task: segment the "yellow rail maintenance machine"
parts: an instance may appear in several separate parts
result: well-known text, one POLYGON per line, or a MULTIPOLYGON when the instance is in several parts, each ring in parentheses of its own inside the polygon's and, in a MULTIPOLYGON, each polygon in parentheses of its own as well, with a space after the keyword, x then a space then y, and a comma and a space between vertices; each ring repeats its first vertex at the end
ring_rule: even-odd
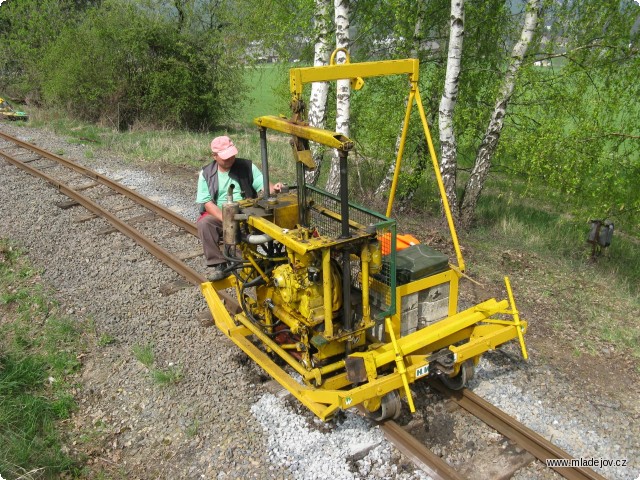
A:
POLYGON ((458 313, 458 288, 464 264, 418 88, 419 61, 415 59, 353 63, 335 64, 335 51, 328 66, 290 69, 293 118, 265 116, 254 119, 260 133, 264 185, 268 185, 267 129, 290 135, 293 155, 296 165, 297 187, 273 197, 266 190, 260 198, 227 203, 223 209, 224 254, 231 263, 228 278, 200 285, 217 327, 285 388, 324 421, 338 410, 362 405, 372 419, 380 420, 398 417, 404 397, 411 411, 415 411, 410 385, 418 380, 437 377, 452 388, 463 388, 483 353, 517 337, 525 360, 527 355, 523 337, 527 324, 519 318, 507 277, 505 281, 508 300, 490 299, 458 313), (355 90, 361 88, 365 78, 404 74, 411 85, 386 216, 348 202, 348 155, 355 143, 340 133, 314 128, 304 122, 302 93, 304 84, 348 79, 355 90), (397 250, 396 222, 390 218, 412 107, 416 104, 435 173, 458 264, 450 263, 446 256, 423 244, 397 250), (310 148, 310 141, 338 150, 340 165, 340 191, 338 197, 305 182, 305 171, 315 167, 310 148), (218 292, 234 286, 240 307, 234 315, 228 311, 218 292))

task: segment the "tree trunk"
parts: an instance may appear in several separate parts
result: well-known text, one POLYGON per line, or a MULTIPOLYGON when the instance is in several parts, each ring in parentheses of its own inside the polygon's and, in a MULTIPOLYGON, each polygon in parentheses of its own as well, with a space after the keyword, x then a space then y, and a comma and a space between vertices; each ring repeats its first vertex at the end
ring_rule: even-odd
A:
POLYGON ((513 93, 517 74, 520 68, 529 45, 533 37, 538 21, 538 17, 541 6, 541 0, 529 0, 526 6, 526 12, 523 27, 519 41, 515 45, 512 52, 510 64, 505 75, 500 93, 495 105, 487 130, 478 151, 473 169, 465 187, 460 209, 461 224, 465 226, 470 226, 474 220, 477 203, 491 166, 491 160, 497 148, 508 104, 513 93))
POLYGON ((190 20, 193 16, 193 9, 192 0, 174 0, 173 4, 177 12, 178 17, 177 24, 177 28, 178 32, 182 32, 187 27, 190 20))
MULTIPOLYGON (((383 194, 389 190, 391 186, 396 166, 396 160, 400 146, 402 131, 404 124, 404 118, 400 124, 399 131, 396 140, 393 160, 390 165, 384 178, 376 190, 374 195, 377 197, 383 194)), ((410 58, 419 58, 420 47, 422 39, 421 31, 423 16, 422 1, 418 5, 418 11, 412 40, 413 46, 410 52, 410 58)), ((403 103, 406 111, 408 98, 403 103)))
MULTIPOLYGON (((350 80, 340 80, 337 82, 336 115, 336 127, 335 131, 349 137, 350 103, 350 80)), ((336 47, 348 49, 349 45, 349 0, 334 0, 336 32, 336 47)), ((340 173, 339 156, 337 150, 334 150, 329 173, 325 189, 333 194, 337 194, 340 186, 340 173)), ((336 63, 344 63, 346 56, 341 52, 336 55, 336 63)))
POLYGON ((464 29, 464 0, 451 0, 450 33, 444 90, 439 107, 439 132, 441 149, 440 168, 446 194, 452 214, 457 219, 458 215, 456 186, 457 172, 457 143, 453 123, 453 113, 457 101, 461 63, 464 29))
MULTIPOLYGON (((330 54, 328 33, 329 35, 329 25, 328 18, 330 7, 330 0, 315 0, 314 20, 316 35, 316 39, 314 47, 314 66, 326 66, 329 62, 330 54)), ((324 129, 326 120, 326 112, 329 84, 328 82, 313 82, 311 88, 311 94, 309 102, 308 119, 311 126, 324 129)), ((306 172, 306 182, 315 185, 320 174, 324 151, 323 147, 313 142, 311 148, 313 158, 316 164, 316 170, 311 170, 306 172)))

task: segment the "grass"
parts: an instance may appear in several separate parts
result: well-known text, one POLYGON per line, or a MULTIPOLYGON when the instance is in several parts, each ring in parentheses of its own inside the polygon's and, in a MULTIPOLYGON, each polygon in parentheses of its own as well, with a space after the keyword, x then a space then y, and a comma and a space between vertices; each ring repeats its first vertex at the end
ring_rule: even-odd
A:
POLYGON ((464 240, 471 251, 466 260, 471 270, 498 286, 505 274, 510 276, 520 311, 526 312, 538 322, 548 323, 553 331, 575 350, 593 354, 610 349, 626 353, 635 359, 636 370, 640 372, 640 326, 636 320, 640 309, 640 257, 636 243, 632 237, 615 235, 611 246, 599 258, 591 259, 591 246, 585 242, 590 228, 588 223, 546 208, 543 202, 512 194, 495 194, 496 190, 489 188, 479 204, 479 226, 466 235, 464 240))
POLYGON ((289 102, 290 96, 288 88, 289 82, 289 65, 264 64, 247 70, 246 81, 249 87, 249 97, 245 107, 239 115, 238 121, 244 125, 251 125, 254 118, 259 116, 284 114, 289 116, 289 102))
MULTIPOLYGON (((211 161, 209 144, 212 138, 219 135, 231 135, 239 151, 239 156, 251 159, 260 167, 261 161, 261 154, 258 130, 252 126, 242 125, 206 133, 174 131, 170 130, 156 131, 131 131, 119 133, 107 128, 94 126, 63 118, 54 112, 34 109, 30 126, 50 130, 59 135, 65 136, 70 142, 83 144, 88 147, 84 156, 88 159, 99 157, 96 149, 104 149, 117 156, 127 163, 152 163, 156 165, 176 166, 197 169, 201 168, 211 161)), ((270 178, 273 182, 282 181, 293 184, 295 180, 295 165, 291 158, 291 149, 287 136, 269 133, 269 149, 270 178)))
POLYGON ((196 436, 197 436, 199 429, 200 425, 200 421, 196 419, 195 418, 185 429, 185 433, 188 438, 192 438, 196 436))
POLYGON ((160 369, 154 368, 150 370, 153 381, 157 384, 161 386, 166 386, 174 384, 179 382, 183 377, 182 370, 178 367, 174 366, 170 366, 165 369, 160 369))
MULTIPOLYGON (((214 136, 226 134, 233 136, 241 156, 252 159, 259 165, 260 155, 259 137, 253 121, 256 116, 285 114, 289 114, 288 67, 270 64, 248 69, 246 81, 252 86, 246 106, 239 112, 236 125, 214 131, 202 133, 167 130, 156 131, 136 130, 120 133, 108 127, 94 125, 71 119, 59 111, 43 110, 33 107, 30 111, 30 126, 47 129, 66 137, 70 143, 86 145, 85 158, 90 159, 96 158, 96 148, 106 148, 127 162, 147 162, 200 168, 211 161, 209 143, 214 136)), ((290 155, 290 149, 287 139, 282 138, 270 152, 270 161, 279 181, 283 179, 291 183, 295 177, 290 155), (286 155, 286 165, 281 158, 286 155)))
POLYGON ((155 367, 155 357, 152 344, 147 344, 143 345, 134 345, 132 348, 132 352, 135 358, 147 368, 153 381, 160 386, 169 386, 177 383, 182 379, 183 375, 181 370, 178 366, 171 365, 167 368, 163 369, 155 367))
POLYGON ((78 353, 85 348, 83 332, 86 326, 57 313, 57 306, 47 291, 38 284, 39 278, 36 271, 27 263, 22 251, 4 239, 0 239, 0 355, 0 474, 10 478, 58 478, 62 475, 76 475, 80 466, 78 460, 65 453, 63 448, 64 434, 60 422, 69 417, 75 406, 71 393, 70 381, 79 368, 78 353))
MULTIPOLYGON (((188 132, 172 130, 149 131, 145 130, 132 130, 125 132, 118 132, 108 127, 93 125, 69 118, 62 112, 30 108, 30 126, 50 130, 59 135, 65 136, 70 143, 82 144, 86 146, 84 157, 89 160, 99 158, 98 149, 105 149, 127 162, 135 163, 139 162, 199 169, 211 161, 209 144, 212 138, 219 135, 230 135, 238 148, 240 157, 252 159, 259 167, 261 163, 261 154, 258 131, 253 122, 255 116, 289 114, 288 66, 268 64, 247 69, 247 81, 252 87, 248 100, 237 119, 238 123, 225 128, 209 132, 188 132)), ((280 181, 295 184, 295 165, 291 157, 291 150, 288 137, 269 132, 269 148, 270 180, 274 183, 280 181)))
POLYGON ((102 333, 98 339, 97 343, 99 347, 105 347, 109 345, 113 344, 116 342, 116 338, 111 335, 107 333, 102 333))
POLYGON ((478 214, 480 221, 477 231, 478 235, 486 235, 489 229, 492 233, 499 229, 502 236, 510 236, 517 240, 518 246, 531 252, 565 262, 571 267, 578 270, 593 266, 594 274, 616 279, 616 287, 633 296, 640 294, 640 257, 636 240, 631 236, 615 234, 611 246, 604 250, 603 254, 594 261, 591 258, 591 247, 586 241, 590 227, 588 219, 577 219, 569 215, 546 208, 544 202, 513 193, 508 196, 491 194, 491 186, 479 203, 478 214))
POLYGON ((153 351, 153 347, 150 343, 145 345, 135 345, 131 348, 135 358, 147 368, 151 368, 155 360, 155 356, 153 351))

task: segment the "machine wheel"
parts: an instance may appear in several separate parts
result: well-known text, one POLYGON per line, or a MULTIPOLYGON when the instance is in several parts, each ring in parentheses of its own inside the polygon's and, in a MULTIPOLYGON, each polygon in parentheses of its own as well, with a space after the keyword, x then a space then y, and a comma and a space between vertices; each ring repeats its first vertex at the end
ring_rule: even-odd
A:
POLYGON ((460 390, 466 386, 469 381, 473 378, 475 369, 474 365, 473 360, 469 359, 463 363, 460 367, 460 371, 457 375, 453 377, 441 376, 440 379, 443 384, 447 387, 453 390, 460 390))
POLYGON ((396 389, 383 396, 381 400, 381 405, 379 409, 373 412, 367 412, 367 416, 371 419, 378 422, 390 419, 397 419, 400 415, 402 407, 401 397, 396 389))

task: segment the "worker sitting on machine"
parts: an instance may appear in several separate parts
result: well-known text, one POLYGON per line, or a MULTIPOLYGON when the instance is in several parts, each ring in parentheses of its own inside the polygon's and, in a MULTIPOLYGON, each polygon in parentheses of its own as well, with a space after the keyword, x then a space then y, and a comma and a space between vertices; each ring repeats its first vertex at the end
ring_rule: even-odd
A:
MULTIPOLYGON (((220 249, 219 244, 222 233, 222 205, 227 199, 227 193, 230 186, 234 184, 233 193, 233 201, 237 201, 247 198, 256 198, 265 186, 262 172, 249 160, 237 157, 238 151, 231 139, 227 136, 220 136, 213 139, 211 143, 212 158, 215 160, 203 168, 199 174, 196 203, 200 204, 200 216, 197 222, 197 226, 199 237, 202 242, 206 266, 213 270, 208 276, 209 280, 216 281, 226 277, 227 262, 220 249)), ((281 191, 282 183, 269 183, 270 193, 277 193, 281 191)))

